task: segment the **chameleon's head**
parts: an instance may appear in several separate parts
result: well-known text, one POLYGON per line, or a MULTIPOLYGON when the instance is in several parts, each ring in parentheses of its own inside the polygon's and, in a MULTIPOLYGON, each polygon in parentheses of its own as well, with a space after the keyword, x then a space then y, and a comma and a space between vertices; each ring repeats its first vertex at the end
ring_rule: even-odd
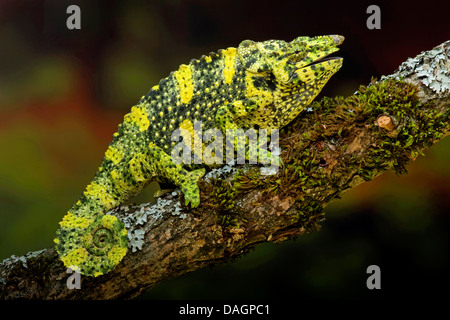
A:
POLYGON ((270 40, 262 42, 255 42, 250 40, 246 40, 241 43, 238 48, 238 55, 244 67, 248 72, 263 74, 272 73, 278 82, 285 84, 294 83, 298 84, 314 82, 320 80, 326 83, 331 76, 341 68, 343 59, 339 57, 326 57, 330 54, 339 50, 338 46, 344 41, 344 37, 339 35, 327 35, 329 36, 305 37, 307 36, 299 37, 290 42, 286 42, 281 40, 270 40))

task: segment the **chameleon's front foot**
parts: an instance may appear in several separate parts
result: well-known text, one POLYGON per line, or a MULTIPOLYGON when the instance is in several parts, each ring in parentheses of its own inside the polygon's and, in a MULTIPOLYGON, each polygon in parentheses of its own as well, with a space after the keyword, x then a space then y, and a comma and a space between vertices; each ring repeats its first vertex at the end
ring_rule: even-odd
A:
POLYGON ((185 205, 187 206, 190 204, 192 208, 196 207, 200 204, 200 200, 199 189, 197 182, 205 173, 205 169, 203 168, 201 169, 195 170, 187 173, 186 178, 182 180, 180 188, 184 195, 185 201, 185 205))
POLYGON ((98 276, 106 273, 112 270, 122 259, 126 253, 128 244, 127 231, 122 223, 117 217, 110 215, 100 215, 92 217, 80 217, 69 212, 60 223, 61 228, 57 232, 57 236, 54 241, 60 258, 66 267, 70 268, 88 276, 98 276))

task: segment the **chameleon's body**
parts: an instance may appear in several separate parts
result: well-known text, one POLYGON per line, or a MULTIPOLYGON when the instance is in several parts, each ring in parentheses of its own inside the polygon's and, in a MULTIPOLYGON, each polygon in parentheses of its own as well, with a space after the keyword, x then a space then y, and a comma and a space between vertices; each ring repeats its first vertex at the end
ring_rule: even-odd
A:
POLYGON ((192 61, 187 65, 182 65, 150 90, 124 118, 106 152, 102 163, 95 177, 61 222, 55 241, 57 251, 65 265, 79 270, 82 274, 96 276, 109 272, 123 258, 127 249, 127 231, 117 217, 105 214, 139 192, 152 180, 167 181, 179 187, 184 195, 186 205, 197 206, 200 202, 197 180, 205 173, 204 168, 188 171, 189 167, 174 163, 170 155, 175 142, 171 140, 171 133, 176 129, 183 128, 194 134, 193 123, 201 121, 203 130, 214 128, 221 130, 243 128, 281 128, 297 116, 317 95, 329 79, 342 65, 342 58, 322 58, 338 50, 337 46, 343 42, 343 36, 332 35, 311 38, 299 37, 291 42, 272 40, 262 42, 244 41, 236 48, 229 48, 192 61))

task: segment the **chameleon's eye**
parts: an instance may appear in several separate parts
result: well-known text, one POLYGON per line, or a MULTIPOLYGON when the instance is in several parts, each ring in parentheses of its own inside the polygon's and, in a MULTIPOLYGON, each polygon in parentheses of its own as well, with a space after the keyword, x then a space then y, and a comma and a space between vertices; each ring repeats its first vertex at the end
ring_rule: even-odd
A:
POLYGON ((306 47, 304 44, 300 43, 291 43, 284 49, 288 58, 288 62, 292 63, 296 63, 304 59, 306 55, 306 47))
POLYGON ((306 55, 304 50, 295 50, 289 57, 289 62, 294 63, 296 63, 304 59, 306 55))

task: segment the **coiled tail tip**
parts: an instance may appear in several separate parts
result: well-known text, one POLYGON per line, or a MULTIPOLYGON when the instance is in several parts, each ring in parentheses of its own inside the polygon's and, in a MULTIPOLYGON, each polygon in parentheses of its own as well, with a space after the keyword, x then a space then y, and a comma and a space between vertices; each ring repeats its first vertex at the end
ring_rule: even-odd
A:
POLYGON ((70 213, 63 218, 60 224, 61 228, 57 232, 56 237, 54 240, 59 257, 66 267, 76 270, 83 275, 95 277, 110 272, 123 258, 126 255, 128 244, 127 230, 123 224, 117 217, 110 215, 101 215, 94 217, 81 217, 70 213))

